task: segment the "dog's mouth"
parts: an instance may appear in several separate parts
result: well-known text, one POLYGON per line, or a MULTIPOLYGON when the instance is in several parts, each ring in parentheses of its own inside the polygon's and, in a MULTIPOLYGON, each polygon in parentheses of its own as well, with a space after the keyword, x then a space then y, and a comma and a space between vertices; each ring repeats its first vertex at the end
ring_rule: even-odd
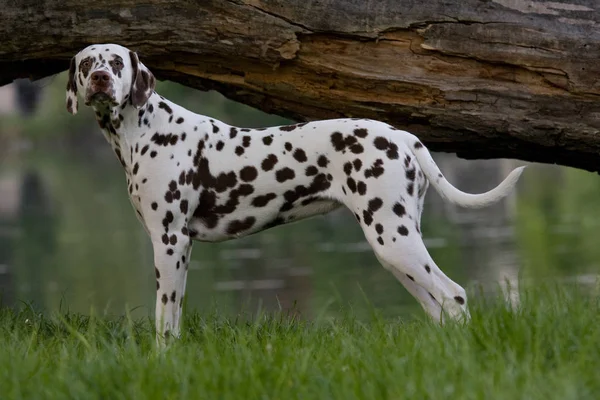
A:
POLYGON ((115 98, 113 94, 106 92, 108 91, 99 90, 94 92, 88 92, 88 95, 86 97, 86 105, 116 105, 117 103, 115 98))

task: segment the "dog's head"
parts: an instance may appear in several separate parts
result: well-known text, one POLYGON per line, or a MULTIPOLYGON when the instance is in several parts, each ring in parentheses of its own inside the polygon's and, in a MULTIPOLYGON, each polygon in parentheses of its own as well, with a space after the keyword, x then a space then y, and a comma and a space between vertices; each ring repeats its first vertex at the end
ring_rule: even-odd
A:
POLYGON ((69 112, 75 115, 78 109, 78 92, 82 96, 85 104, 97 108, 111 108, 129 102, 138 109, 145 104, 155 88, 155 79, 151 72, 139 61, 137 54, 120 45, 112 44, 97 44, 89 46, 82 50, 71 59, 66 94, 66 105, 69 112))

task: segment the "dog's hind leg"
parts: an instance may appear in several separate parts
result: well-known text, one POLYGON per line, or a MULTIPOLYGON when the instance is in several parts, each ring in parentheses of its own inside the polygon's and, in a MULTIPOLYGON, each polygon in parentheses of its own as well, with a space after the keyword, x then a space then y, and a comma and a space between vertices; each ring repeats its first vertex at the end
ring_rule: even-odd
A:
POLYGON ((422 287, 416 284, 413 277, 400 271, 381 259, 375 254, 381 264, 396 277, 396 278, 406 289, 419 303, 427 314, 435 321, 437 321, 443 324, 444 320, 441 304, 435 299, 422 287))
MULTIPOLYGON (((378 259, 386 269, 390 270, 394 275, 420 303, 428 314, 436 320, 440 321, 440 314, 441 308, 448 318, 460 320, 468 317, 466 291, 442 272, 435 263, 429 254, 420 235, 413 226, 417 222, 406 213, 404 208, 399 202, 392 205, 379 205, 371 218, 361 218, 360 224, 367 240, 373 249, 378 259)), ((411 214, 416 215, 415 209, 411 214)))
POLYGON ((466 291, 459 285, 446 276, 437 266, 428 253, 420 237, 409 238, 401 236, 388 246, 383 247, 368 239, 382 265, 394 275, 419 302, 427 313, 435 320, 443 322, 445 317, 457 320, 469 319, 466 291), (441 315, 442 309, 445 316, 441 315))

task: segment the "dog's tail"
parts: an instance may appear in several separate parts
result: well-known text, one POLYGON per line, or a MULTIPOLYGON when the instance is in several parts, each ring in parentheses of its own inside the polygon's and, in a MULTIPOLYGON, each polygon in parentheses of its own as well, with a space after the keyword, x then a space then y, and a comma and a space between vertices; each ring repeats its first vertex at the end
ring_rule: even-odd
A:
POLYGON ((411 135, 410 143, 406 143, 411 147, 416 158, 423 172, 433 186, 443 198, 453 203, 463 207, 472 208, 481 208, 497 202, 509 194, 515 185, 526 166, 515 168, 499 185, 485 193, 479 194, 472 194, 461 191, 448 182, 443 175, 427 149, 415 136, 411 135))

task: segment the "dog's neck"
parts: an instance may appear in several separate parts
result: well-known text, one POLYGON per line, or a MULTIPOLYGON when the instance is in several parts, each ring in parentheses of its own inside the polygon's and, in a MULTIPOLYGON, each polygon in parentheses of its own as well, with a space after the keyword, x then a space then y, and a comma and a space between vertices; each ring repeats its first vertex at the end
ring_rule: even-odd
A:
POLYGON ((149 109, 156 109, 160 96, 154 92, 140 109, 136 109, 131 103, 130 99, 126 99, 123 104, 116 106, 101 105, 93 106, 97 122, 103 132, 106 139, 111 146, 121 164, 128 174, 131 162, 131 144, 139 137, 144 136, 149 126, 146 114, 149 109))

